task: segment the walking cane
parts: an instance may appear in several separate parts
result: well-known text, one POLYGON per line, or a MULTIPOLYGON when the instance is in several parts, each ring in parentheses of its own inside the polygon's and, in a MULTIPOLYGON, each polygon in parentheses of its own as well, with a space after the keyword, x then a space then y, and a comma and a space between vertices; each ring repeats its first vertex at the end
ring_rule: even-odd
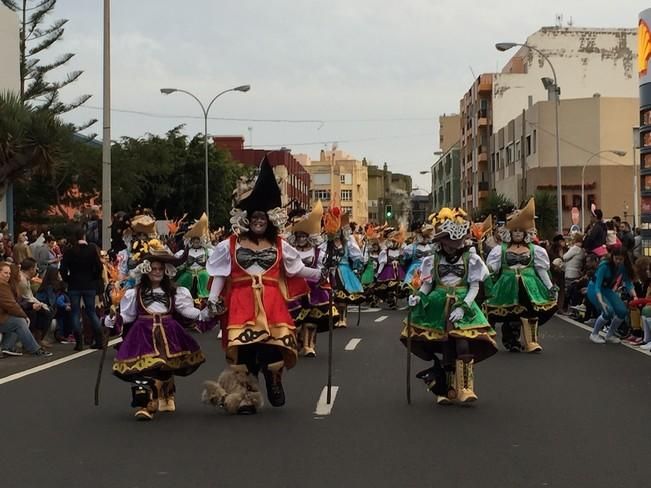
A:
POLYGON ((326 265, 329 271, 329 277, 330 287, 328 311, 329 326, 328 333, 328 368, 327 391, 327 404, 329 405, 331 402, 332 374, 333 366, 333 333, 334 327, 332 310, 333 306, 333 296, 334 292, 333 275, 333 263, 334 241, 328 241, 326 265))
POLYGON ((96 380, 94 394, 94 405, 99 407, 99 393, 103 368, 108 347, 108 338, 109 334, 107 328, 102 326, 102 339, 103 345, 100 357, 100 361, 96 380))
POLYGON ((406 374, 406 396, 408 405, 411 405, 411 362, 412 356, 411 352, 412 348, 412 333, 411 318, 412 308, 410 305, 408 309, 407 322, 407 351, 406 374))

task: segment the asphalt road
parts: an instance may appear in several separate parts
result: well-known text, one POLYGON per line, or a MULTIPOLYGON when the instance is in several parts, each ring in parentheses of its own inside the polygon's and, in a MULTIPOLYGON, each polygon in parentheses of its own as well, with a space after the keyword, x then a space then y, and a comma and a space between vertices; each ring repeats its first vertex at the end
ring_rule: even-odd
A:
MULTIPOLYGON (((224 364, 215 333, 198 336, 208 360, 192 377, 177 379, 177 413, 159 414, 153 422, 136 422, 131 414, 129 385, 105 373, 100 407, 93 406, 93 388, 99 357, 96 352, 0 386, 0 488, 82 487, 105 488, 260 487, 501 487, 635 487, 649 485, 651 440, 648 418, 651 404, 651 358, 623 347, 589 344, 586 332, 556 317, 544 326, 540 337, 545 350, 540 356, 501 352, 476 367, 476 390, 480 401, 469 407, 439 407, 417 379, 413 381, 411 407, 405 401, 405 350, 397 339, 404 312, 364 312, 361 327, 354 326, 334 332, 335 365, 334 382, 339 388, 331 415, 315 415, 316 404, 327 379, 327 335, 319 335, 318 358, 302 361, 286 375, 287 406, 278 409, 267 406, 256 416, 230 416, 199 402, 202 380, 218 376, 224 364), (343 350, 352 338, 362 339, 353 351, 343 350)), ((0 378, 38 362, 33 358, 0 359, 0 378)), ((426 365, 415 358, 414 373, 426 365)), ((105 364, 108 371, 113 352, 109 351, 105 364)))

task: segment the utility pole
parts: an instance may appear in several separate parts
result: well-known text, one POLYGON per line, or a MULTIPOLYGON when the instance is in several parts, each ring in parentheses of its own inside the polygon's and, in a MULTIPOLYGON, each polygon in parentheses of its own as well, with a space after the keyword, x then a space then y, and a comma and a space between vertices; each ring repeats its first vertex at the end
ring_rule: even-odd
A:
POLYGON ((102 167, 102 248, 107 251, 111 248, 111 229, 112 209, 111 186, 111 111, 110 83, 111 79, 110 70, 110 0, 104 0, 103 31, 103 136, 102 167))

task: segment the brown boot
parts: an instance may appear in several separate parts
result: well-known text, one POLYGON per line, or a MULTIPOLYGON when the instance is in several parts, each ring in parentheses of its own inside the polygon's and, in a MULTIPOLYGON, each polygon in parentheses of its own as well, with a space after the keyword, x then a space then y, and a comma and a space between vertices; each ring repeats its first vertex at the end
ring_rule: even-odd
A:
POLYGON ((529 319, 521 318, 524 346, 526 352, 530 353, 537 352, 541 352, 542 348, 538 342, 538 319, 536 318, 529 319))
POLYGON ((175 385, 173 377, 168 380, 161 382, 157 382, 157 387, 159 388, 158 397, 158 411, 163 412, 175 412, 175 385))
POLYGON ((316 336, 317 332, 315 327, 311 325, 304 325, 305 333, 303 339, 303 350, 305 357, 313 358, 316 357, 316 352, 315 348, 316 344, 316 336))
POLYGON ((139 407, 134 414, 137 420, 142 420, 146 421, 153 420, 155 414, 158 408, 157 388, 154 384, 153 390, 149 390, 149 400, 145 407, 139 407))
POLYGON ((478 398, 474 391, 473 359, 466 362, 457 358, 456 363, 456 373, 457 395, 457 400, 461 403, 468 403, 476 401, 478 398))

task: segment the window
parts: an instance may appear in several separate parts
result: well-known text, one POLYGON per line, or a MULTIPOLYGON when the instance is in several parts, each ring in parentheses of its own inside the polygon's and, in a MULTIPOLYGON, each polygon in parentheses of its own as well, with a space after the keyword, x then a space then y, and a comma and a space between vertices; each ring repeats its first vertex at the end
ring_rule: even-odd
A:
POLYGON ((520 143, 518 140, 515 145, 515 159, 516 161, 521 159, 520 143))
POLYGON ((352 207, 344 206, 342 206, 342 211, 345 215, 346 213, 352 215, 353 209, 352 207))
POLYGON ((531 139, 531 135, 528 135, 526 138, 526 156, 527 156, 531 155, 532 151, 532 146, 531 148, 532 143, 531 139))
POLYGON ((534 128, 533 135, 533 140, 532 144, 533 146, 533 151, 534 155, 536 153, 537 143, 537 132, 534 128))
POLYGON ((330 183, 330 174, 328 173, 317 173, 313 175, 313 183, 316 185, 329 185, 330 183))
POLYGON ((341 190, 341 201, 352 201, 352 190, 341 190))
POLYGON ((340 177, 340 182, 341 184, 352 185, 352 174, 341 174, 340 177))
POLYGON ((330 191, 328 190, 314 190, 314 199, 317 200, 324 200, 329 201, 330 199, 330 191))

